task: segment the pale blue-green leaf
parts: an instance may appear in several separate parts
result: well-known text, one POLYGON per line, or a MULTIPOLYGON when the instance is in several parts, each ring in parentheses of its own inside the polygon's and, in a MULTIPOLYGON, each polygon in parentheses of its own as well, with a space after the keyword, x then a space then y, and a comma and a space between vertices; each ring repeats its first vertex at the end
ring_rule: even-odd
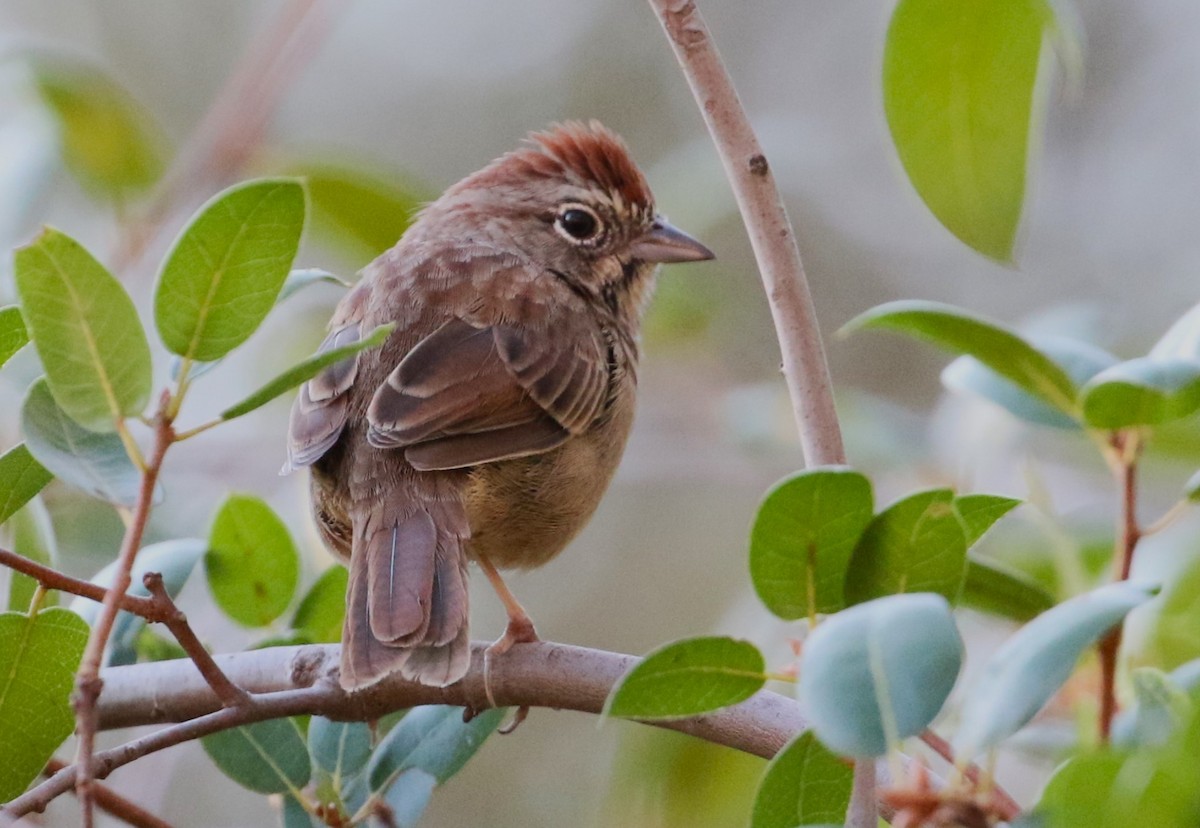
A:
POLYGON ((1006 262, 1012 258, 1025 192, 1026 166, 1035 122, 1035 89, 1046 30, 1053 18, 1043 0, 975 0, 966 4, 953 0, 900 0, 894 11, 885 42, 883 65, 883 99, 887 121, 902 164, 919 196, 944 226, 965 243, 989 257, 1006 262))
POLYGON ((1200 360, 1200 303, 1190 309, 1170 327, 1149 352, 1148 357, 1158 360, 1200 360))
MULTIPOLYGON (((1000 406, 1018 418, 1036 424, 1065 429, 1080 429, 1079 422, 1026 391, 970 356, 960 356, 948 365, 941 375, 942 383, 952 391, 977 394, 1000 406)), ((1062 367, 1077 386, 1081 386, 1101 371, 1117 363, 1117 358, 1099 348, 1081 341, 1058 336, 1029 336, 1028 341, 1062 367)))
POLYGON ((954 493, 947 488, 917 493, 900 500, 876 516, 864 531, 855 548, 846 579, 846 602, 856 604, 887 595, 909 592, 935 592, 956 603, 962 590, 967 570, 967 547, 963 524, 956 513, 954 493))
POLYGON ((370 728, 363 722, 337 722, 315 715, 310 721, 307 737, 309 751, 315 765, 332 776, 336 787, 340 787, 341 781, 357 773, 365 767, 372 750, 372 737, 370 728))
POLYGON ((204 749, 221 771, 234 781, 250 790, 265 794, 282 793, 298 790, 308 783, 311 776, 311 765, 308 752, 299 729, 293 719, 285 718, 260 722, 208 735, 200 739, 204 749))
POLYGON ((6 521, 34 497, 53 479, 53 475, 34 458, 24 443, 19 443, 0 456, 0 522, 6 521))
POLYGON ((888 329, 918 338, 957 354, 970 355, 999 375, 1069 417, 1077 417, 1076 386, 1064 368, 1020 335, 1006 327, 953 306, 924 301, 897 301, 876 307, 856 317, 842 328, 842 334, 865 329, 888 329))
MULTIPOLYGON (((57 545, 50 516, 40 498, 35 497, 8 520, 8 532, 12 551, 27 558, 47 566, 57 566, 57 545)), ((27 611, 37 590, 37 581, 13 570, 10 574, 8 608, 15 611, 27 611)), ((50 591, 43 599, 43 606, 56 604, 58 592, 50 591)))
POLYGON ((1055 598, 1046 588, 1019 571, 993 559, 969 555, 966 579, 959 603, 963 606, 1021 622, 1028 621, 1055 605, 1055 598))
POLYGON ((256 330, 275 303, 298 249, 305 218, 305 197, 301 183, 292 179, 264 179, 240 184, 223 191, 203 206, 178 238, 164 261, 155 295, 155 319, 164 344, 173 353, 192 361, 215 361, 245 341, 256 330))
POLYGON ((259 627, 268 625, 287 609, 295 592, 299 577, 299 557, 287 526, 261 498, 246 494, 230 494, 221 506, 210 529, 209 548, 204 560, 209 584, 217 604, 231 618, 244 626, 259 627))
POLYGON ((19 307, 15 306, 0 307, 0 368, 29 342, 28 333, 19 307))
POLYGON ((837 753, 857 757, 882 756, 901 739, 920 733, 934 720, 952 689, 962 664, 963 646, 948 602, 941 596, 929 593, 889 596, 846 609, 823 622, 806 640, 801 657, 799 691, 819 740, 837 753))
POLYGON ((1029 722, 1069 677, 1083 651, 1123 619, 1128 612, 1151 598, 1158 587, 1126 581, 1108 585, 1071 599, 1043 613, 1012 636, 991 656, 964 702, 959 728, 954 740, 958 755, 966 760, 999 743, 1029 722))
POLYGON ((616 684, 605 703, 604 713, 611 716, 642 719, 665 719, 687 717, 721 709, 744 701, 758 691, 766 681, 765 663, 761 653, 752 643, 725 637, 712 636, 687 639, 668 644, 652 652, 630 669, 616 684))
POLYGON ((59 607, 41 610, 35 617, 13 612, 0 613, 0 802, 7 802, 22 792, 40 773, 55 750, 73 731, 74 721, 70 700, 74 679, 88 636, 88 626, 75 614, 59 607))
POLYGON ((844 582, 854 546, 873 514, 873 500, 870 482, 860 473, 851 469, 830 467, 806 470, 783 480, 769 491, 760 506, 751 531, 750 548, 750 569, 752 581, 761 600, 776 615, 787 621, 811 614, 836 612, 844 606, 844 582))
POLYGON ((350 357, 364 350, 380 346, 395 329, 396 322, 377 327, 365 337, 354 343, 315 354, 281 373, 243 400, 221 412, 221 418, 227 420, 242 416, 253 411, 311 378, 325 368, 350 357))
POLYGON ((1136 426, 1156 425, 1184 418, 1200 409, 1200 361, 1144 357, 1120 363, 1096 375, 1081 389, 1081 400, 1084 419, 1093 428, 1118 429, 1136 426))
POLYGON ((140 415, 148 400, 152 381, 149 345, 136 310, 124 287, 79 243, 53 228, 45 228, 33 242, 17 250, 14 262, 15 279, 25 321, 42 364, 55 401, 70 418, 91 431, 114 432, 118 419, 140 415))
MULTIPOLYGON (((207 547, 205 539, 183 538, 160 542, 142 548, 135 560, 131 572, 131 582, 127 594, 141 596, 150 595, 142 580, 147 573, 156 572, 162 576, 165 590, 174 598, 181 591, 207 547)), ((139 640, 147 622, 139 616, 125 611, 119 611, 110 638, 106 664, 114 666, 137 662, 139 655, 139 640)), ((76 597, 69 607, 91 624, 95 623, 101 605, 86 598, 76 597)), ((102 568, 90 581, 106 588, 112 584, 116 566, 115 561, 102 568)))
POLYGON ((281 809, 282 828, 322 828, 326 823, 319 821, 307 812, 302 803, 289 793, 283 795, 281 809))
POLYGON ((138 499, 142 480, 140 472, 129 458, 122 440, 115 434, 89 431, 70 418, 56 403, 44 377, 40 378, 30 388, 21 410, 21 422, 29 451, 46 470, 64 482, 93 496, 117 505, 132 506, 138 499))
POLYGON ((422 706, 411 709, 375 748, 367 767, 367 774, 370 790, 376 792, 386 790, 401 772, 417 768, 434 777, 439 782, 444 782, 458 772, 498 727, 507 711, 503 708, 487 710, 464 724, 461 708, 450 706, 422 706))
POLYGON ((400 774, 384 793, 384 802, 388 805, 397 828, 412 828, 417 825, 428 805, 438 781, 436 777, 418 768, 410 768, 400 774))
POLYGON ((796 737, 775 756, 768 766, 756 794, 750 828, 793 828, 824 823, 841 823, 848 808, 853 780, 853 769, 821 744, 812 732, 805 732, 796 737))

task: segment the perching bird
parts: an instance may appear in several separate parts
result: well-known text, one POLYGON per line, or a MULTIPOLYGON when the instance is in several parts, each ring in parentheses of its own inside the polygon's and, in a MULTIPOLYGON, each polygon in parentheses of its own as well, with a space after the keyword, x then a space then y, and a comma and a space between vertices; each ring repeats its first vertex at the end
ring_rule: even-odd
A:
POLYGON ((354 342, 380 324, 396 321, 398 327, 381 347, 334 365, 303 386, 292 410, 286 470, 311 465, 311 498, 317 524, 327 546, 350 566, 340 681, 347 690, 367 686, 393 672, 420 683, 445 686, 461 678, 469 666, 467 565, 474 559, 491 582, 509 612, 506 632, 489 650, 498 655, 517 642, 536 640, 533 624, 496 572, 498 567, 539 567, 560 552, 590 518, 615 471, 633 421, 640 322, 659 263, 710 260, 711 251, 658 216, 646 181, 618 136, 596 122, 557 125, 460 182, 424 209, 399 242, 365 269, 361 280, 340 302, 321 350, 354 342))

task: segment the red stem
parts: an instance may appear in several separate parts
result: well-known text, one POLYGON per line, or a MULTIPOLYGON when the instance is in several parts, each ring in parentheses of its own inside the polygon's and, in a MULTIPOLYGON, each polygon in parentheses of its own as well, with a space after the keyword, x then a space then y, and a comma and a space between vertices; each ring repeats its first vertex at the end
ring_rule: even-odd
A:
MULTIPOLYGON (((1130 446, 1127 440, 1136 438, 1118 435, 1111 441, 1119 457, 1115 472, 1120 492, 1121 506, 1117 521, 1117 536, 1114 554, 1114 580, 1120 581, 1129 579, 1136 546, 1142 534, 1137 521, 1136 508, 1136 491, 1137 445, 1130 446)), ((1117 625, 1098 645, 1101 668, 1099 735, 1102 745, 1110 742, 1112 723, 1118 709, 1116 694, 1116 676, 1118 655, 1122 637, 1123 625, 1117 625)))

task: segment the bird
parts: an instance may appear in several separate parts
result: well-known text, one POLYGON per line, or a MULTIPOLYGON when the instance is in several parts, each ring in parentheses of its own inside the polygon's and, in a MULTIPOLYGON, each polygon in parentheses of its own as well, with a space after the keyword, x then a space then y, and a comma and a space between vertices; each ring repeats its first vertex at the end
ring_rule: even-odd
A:
POLYGON ((284 472, 309 467, 311 509, 323 543, 349 568, 339 679, 346 691, 367 687, 392 674, 430 686, 448 686, 469 669, 468 564, 477 563, 507 610, 507 628, 486 653, 500 657, 515 644, 538 640, 535 626, 497 570, 541 566, 557 555, 590 519, 615 472, 633 423, 641 322, 660 264, 712 260, 714 252, 658 214, 648 182, 620 137, 596 121, 556 123, 452 186, 420 211, 396 245, 371 262, 337 306, 318 353, 357 342, 381 324, 397 325, 382 345, 333 364, 301 386, 291 412, 284 472))

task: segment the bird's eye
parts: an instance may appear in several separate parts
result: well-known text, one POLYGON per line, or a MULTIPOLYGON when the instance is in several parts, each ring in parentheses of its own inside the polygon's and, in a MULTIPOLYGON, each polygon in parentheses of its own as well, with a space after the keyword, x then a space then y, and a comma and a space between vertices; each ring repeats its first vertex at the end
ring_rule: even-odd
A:
POLYGON ((564 234, 572 240, 582 242, 594 239, 599 233, 601 226, 600 221, 594 212, 587 208, 577 205, 570 205, 560 212, 556 221, 556 227, 564 234))

